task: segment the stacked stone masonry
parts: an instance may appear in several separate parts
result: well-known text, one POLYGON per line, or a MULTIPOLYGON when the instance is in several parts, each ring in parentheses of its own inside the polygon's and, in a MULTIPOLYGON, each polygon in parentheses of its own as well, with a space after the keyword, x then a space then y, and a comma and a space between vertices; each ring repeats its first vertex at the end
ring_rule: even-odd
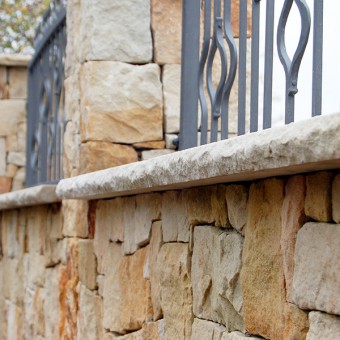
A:
POLYGON ((335 170, 231 184, 225 184, 93 201, 65 200, 61 203, 2 212, 0 240, 0 339, 120 339, 167 340, 286 339, 331 340, 340 338, 340 267, 339 172, 335 170))
POLYGON ((26 158, 26 109, 27 87, 27 65, 29 61, 29 57, 21 56, 17 55, 11 56, 0 55, 0 150, 0 193, 4 193, 21 189, 24 187, 26 158))

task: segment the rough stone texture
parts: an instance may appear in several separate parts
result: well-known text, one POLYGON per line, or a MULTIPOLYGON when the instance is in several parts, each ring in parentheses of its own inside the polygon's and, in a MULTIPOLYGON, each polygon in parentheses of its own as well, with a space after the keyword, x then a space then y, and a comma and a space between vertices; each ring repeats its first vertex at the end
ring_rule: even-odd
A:
POLYGON ((285 196, 282 208, 281 217, 282 224, 281 241, 281 246, 285 279, 285 283, 287 294, 287 300, 291 302, 291 289, 293 280, 295 245, 298 231, 302 227, 306 220, 306 217, 304 213, 305 197, 306 190, 305 177, 300 175, 291 177, 287 182, 285 189, 285 196))
POLYGON ((27 95, 27 68, 25 67, 14 67, 9 69, 9 84, 10 98, 13 99, 26 99, 27 95))
POLYGON ((113 167, 134 162, 138 161, 138 156, 136 151, 131 147, 124 145, 115 144, 107 142, 94 142, 90 141, 86 143, 81 145, 80 150, 80 173, 86 173, 104 169, 113 167))
POLYGON ((16 173, 13 179, 12 184, 12 191, 23 190, 24 188, 24 184, 26 176, 26 172, 25 168, 20 168, 16 173))
POLYGON ((19 166, 25 166, 26 162, 26 157, 25 153, 19 152, 9 152, 8 154, 7 161, 8 163, 13 164, 19 166))
POLYGON ((274 176, 287 175, 298 172, 315 170, 316 165, 319 169, 339 167, 340 149, 338 132, 340 128, 340 113, 315 117, 307 123, 299 122, 246 135, 197 148, 190 149, 147 161, 132 164, 74 178, 60 181, 57 188, 58 197, 69 198, 79 198, 112 197, 129 194, 128 195, 157 190, 175 189, 197 185, 242 181, 274 176))
MULTIPOLYGON (((12 184, 12 179, 10 177, 6 177, 2 176, 0 178, 0 194, 4 194, 10 192, 12 184)), ((1 196, 0 198, 0 203, 1 201, 1 196)), ((4 204, 6 204, 5 202, 4 204)))
POLYGON ((340 225, 317 223, 306 223, 298 234, 295 255, 295 266, 292 293, 292 300, 300 309, 315 309, 333 314, 340 314, 340 279, 339 275, 340 269, 340 264, 338 260, 340 255, 339 239, 340 237, 340 225))
POLYGON ((318 221, 323 222, 330 222, 332 219, 332 211, 331 198, 332 184, 333 174, 330 172, 320 172, 306 176, 306 192, 305 211, 306 215, 318 221))
POLYGON ((333 219, 336 223, 340 223, 340 175, 338 175, 334 178, 332 186, 332 209, 333 219))
POLYGON ((6 175, 6 145, 5 138, 0 138, 0 176, 2 176, 6 175))
POLYGON ((201 339, 210 340, 220 340, 223 334, 226 330, 225 327, 213 322, 199 319, 195 317, 192 327, 192 334, 191 339, 194 340, 203 340, 201 339))
POLYGON ((173 143, 178 137, 178 135, 174 134, 165 134, 165 137, 166 149, 176 149, 176 147, 174 143, 173 143))
POLYGON ((133 144, 133 147, 137 149, 164 149, 165 147, 165 143, 162 139, 162 141, 158 141, 142 142, 133 144))
POLYGON ((241 269, 241 264, 243 240, 242 236, 235 233, 229 234, 220 229, 207 226, 199 226, 194 229, 194 243, 192 261, 193 306, 193 311, 196 317, 217 322, 226 326, 227 330, 243 330, 244 328, 242 316, 243 312, 243 306, 242 295, 239 277, 241 269))
POLYGON ((79 240, 78 247, 78 261, 79 279, 82 284, 87 288, 93 290, 97 287, 96 280, 96 258, 94 253, 93 240, 79 240))
POLYGON ((84 238, 88 236, 88 221, 87 217, 88 213, 88 202, 81 200, 63 200, 62 204, 63 206, 63 214, 64 218, 63 233, 64 236, 75 237, 79 237, 84 238))
POLYGON ((237 332, 224 333, 221 339, 222 340, 247 340, 260 339, 260 338, 252 336, 244 335, 243 333, 236 331, 237 332))
POLYGON ((98 60, 112 60, 130 63, 146 63, 151 61, 152 57, 152 43, 150 27, 150 2, 146 0, 127 0, 123 1, 117 0, 109 1, 102 0, 100 1, 89 1, 80 5, 80 32, 78 48, 80 45, 81 51, 81 61, 98 60), (109 44, 107 40, 108 35, 112 37, 109 44))
POLYGON ((164 65, 162 75, 163 87, 164 109, 164 131, 167 133, 179 133, 180 111, 180 87, 181 69, 181 65, 164 65))
POLYGON ((142 160, 148 160, 157 157, 170 154, 174 152, 174 150, 163 149, 161 150, 155 150, 143 151, 142 154, 142 160))
POLYGON ((103 323, 105 328, 115 332, 122 333, 129 332, 140 329, 147 318, 148 304, 148 294, 146 281, 143 276, 143 269, 147 259, 148 247, 144 247, 131 256, 126 256, 118 258, 121 251, 119 245, 115 244, 109 246, 115 248, 114 252, 119 254, 110 259, 111 263, 110 271, 107 273, 104 285, 104 318, 103 323))
POLYGON ((142 66, 131 65, 117 62, 88 62, 83 66, 81 74, 82 104, 83 109, 82 116, 81 135, 82 141, 95 140, 122 143, 132 143, 156 140, 162 140, 162 98, 159 67, 155 64, 149 64, 142 66))
POLYGON ((240 232, 244 235, 244 228, 246 224, 247 220, 247 212, 248 192, 248 188, 243 185, 227 185, 226 188, 226 197, 228 212, 228 216, 231 226, 235 229, 240 232))
POLYGON ((17 127, 19 123, 24 122, 26 114, 25 104, 25 100, 0 100, 0 110, 1 114, 0 119, 0 136, 5 136, 17 133, 17 127))
POLYGON ((160 275, 160 286, 161 306, 163 311, 165 323, 165 335, 167 339, 190 339, 193 319, 192 308, 192 290, 190 276, 190 258, 188 245, 177 243, 172 244, 168 243, 163 245, 160 251, 157 264, 160 275))
POLYGON ((19 54, 0 54, 0 65, 5 66, 27 66, 30 60, 31 60, 31 56, 27 55, 19 54))
POLYGON ((340 316, 330 315, 319 312, 310 312, 309 315, 310 328, 307 336, 307 340, 321 340, 338 339, 340 336, 340 316))

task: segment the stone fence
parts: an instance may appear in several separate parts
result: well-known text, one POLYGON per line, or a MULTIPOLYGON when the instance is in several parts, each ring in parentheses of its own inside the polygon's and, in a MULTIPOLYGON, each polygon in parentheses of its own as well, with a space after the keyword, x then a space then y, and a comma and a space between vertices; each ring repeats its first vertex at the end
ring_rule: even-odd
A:
POLYGON ((340 114, 313 118, 308 124, 302 122, 152 159, 79 176, 61 181, 55 190, 55 186, 31 188, 0 196, 0 206, 2 210, 0 241, 0 339, 146 339, 191 340, 230 339, 338 339, 340 334, 340 269, 339 265, 340 213, 340 114), (88 211, 79 214, 79 204, 89 205, 88 211))
POLYGON ((19 55, 0 55, 0 193, 4 193, 24 188, 26 157, 26 110, 27 86, 27 67, 30 57, 19 55))

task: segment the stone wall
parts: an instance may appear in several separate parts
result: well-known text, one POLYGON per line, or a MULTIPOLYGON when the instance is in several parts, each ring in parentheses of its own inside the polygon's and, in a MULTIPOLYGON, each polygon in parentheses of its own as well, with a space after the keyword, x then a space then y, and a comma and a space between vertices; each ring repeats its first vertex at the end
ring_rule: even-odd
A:
POLYGON ((58 204, 3 211, 1 220, 0 301, 1 339, 126 339, 192 339, 196 340, 265 338, 272 339, 337 339, 340 334, 340 279, 339 275, 340 201, 340 171, 324 171, 307 174, 272 178, 241 183, 225 184, 102 200, 90 201, 87 215, 75 215, 76 207, 81 201, 63 200, 62 207, 58 204))
POLYGON ((26 147, 26 110, 27 86, 27 65, 30 58, 25 56, 17 55, 0 55, 0 150, 0 193, 4 193, 15 190, 22 189, 25 181, 26 147))

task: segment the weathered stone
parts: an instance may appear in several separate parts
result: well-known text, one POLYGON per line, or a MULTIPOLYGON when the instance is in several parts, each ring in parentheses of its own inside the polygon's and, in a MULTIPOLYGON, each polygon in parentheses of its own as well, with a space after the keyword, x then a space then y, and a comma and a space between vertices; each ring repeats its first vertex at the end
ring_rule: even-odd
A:
POLYGON ((2 277, 2 282, 3 288, 2 286, 3 292, 2 290, 3 297, 15 304, 19 305, 22 304, 24 297, 24 282, 23 277, 24 277, 22 261, 16 258, 11 259, 4 257, 2 260, 2 269, 5 276, 2 277))
POLYGON ((6 167, 6 172, 5 176, 8 177, 13 178, 16 174, 18 170, 18 167, 12 164, 8 164, 6 167))
POLYGON ((191 335, 191 329, 193 320, 192 307, 192 290, 190 276, 190 255, 188 245, 177 243, 170 243, 162 245, 159 255, 157 265, 160 276, 160 286, 161 306, 163 311, 165 324, 165 335, 166 339, 190 339, 191 335))
POLYGON ((0 136, 5 136, 15 134, 17 133, 18 125, 21 121, 22 123, 25 119, 26 115, 25 100, 0 100, 0 110, 1 114, 0 119, 0 136))
POLYGON ((307 223, 300 230, 298 234, 295 253, 295 266, 292 291, 292 300, 300 309, 315 309, 333 314, 340 314, 340 277, 338 274, 340 271, 340 264, 338 260, 340 255, 339 239, 340 237, 340 225, 317 223, 307 223))
POLYGON ((45 264, 46 260, 44 256, 37 253, 29 253, 24 255, 23 263, 24 273, 24 282, 25 288, 32 288, 37 286, 42 287, 44 286, 45 274, 45 264))
POLYGON ((203 340, 201 339, 210 340, 220 340, 222 336, 222 335, 226 330, 227 329, 219 324, 209 321, 195 318, 192 327, 192 334, 191 339, 194 340, 203 340))
POLYGON ((12 178, 8 177, 1 176, 0 179, 0 194, 3 194, 11 191, 12 183, 12 178))
POLYGON ((63 200, 62 205, 62 209, 64 218, 63 231, 63 236, 74 237, 80 237, 84 238, 88 236, 88 222, 87 218, 88 212, 88 202, 83 200, 63 200))
POLYGON ((26 164, 26 157, 24 153, 20 152, 10 152, 8 153, 7 162, 18 166, 25 166, 26 164))
POLYGON ((244 228, 246 224, 247 220, 247 212, 248 192, 248 188, 243 185, 227 185, 226 188, 226 197, 228 212, 228 217, 230 221, 231 226, 235 229, 240 232, 244 235, 244 228))
POLYGON ((0 100, 5 99, 4 96, 5 89, 7 84, 7 68, 5 66, 1 65, 0 68, 0 100))
POLYGON ((10 302, 6 301, 6 307, 7 313, 5 317, 7 320, 7 339, 16 340, 24 339, 23 338, 23 330, 22 326, 23 322, 23 312, 21 308, 14 304, 10 302))
POLYGON ((136 151, 132 147, 124 145, 115 144, 107 142, 100 142, 90 141, 81 145, 80 150, 80 173, 86 173, 100 170, 117 166, 134 162, 138 161, 138 156, 136 151))
POLYGON ((77 131, 75 122, 69 121, 66 125, 64 136, 64 175, 70 177, 73 175, 78 175, 80 166, 80 144, 81 146, 80 132, 77 131))
POLYGON ((40 205, 42 206, 33 207, 27 210, 27 240, 26 240, 28 248, 27 247, 27 252, 32 253, 36 253, 44 256, 44 251, 46 240, 46 231, 48 215, 48 206, 40 205))
POLYGON ((12 186, 11 191, 21 190, 24 189, 24 185, 26 177, 26 169, 24 168, 19 168, 14 177, 12 182, 12 186))
POLYGON ((330 222, 332 219, 332 204, 331 200, 332 182, 334 176, 332 172, 319 172, 306 176, 306 184, 307 182, 306 190, 305 211, 306 215, 318 221, 323 222, 330 222))
POLYGON ((0 176, 5 176, 6 174, 6 142, 5 138, 0 138, 0 176))
POLYGON ((84 285, 80 285, 79 292, 79 307, 77 323, 78 332, 77 335, 77 339, 90 339, 88 340, 97 339, 103 339, 102 314, 102 301, 100 297, 93 292, 88 290, 84 285))
POLYGON ((79 279, 82 284, 87 288, 91 290, 96 289, 96 266, 97 268, 96 258, 94 253, 93 240, 79 240, 78 245, 78 261, 79 279))
POLYGON ((164 129, 166 133, 179 133, 180 113, 180 93, 181 65, 165 65, 163 68, 162 76, 163 84, 164 112, 164 129))
POLYGON ((336 223, 340 223, 340 175, 338 175, 334 178, 332 186, 332 209, 333 219, 336 223))
POLYGON ((111 333, 105 333, 106 337, 103 339, 108 340, 112 339, 129 340, 165 340, 164 329, 164 320, 160 320, 156 322, 147 322, 143 324, 143 328, 141 330, 134 332, 128 334, 123 336, 117 336, 111 333))
POLYGON ((178 135, 174 134, 165 134, 165 145, 166 149, 174 149, 174 150, 176 149, 176 145, 174 143, 178 137, 178 135))
POLYGON ((194 243, 192 261, 193 308, 193 311, 196 317, 209 320, 225 325, 228 330, 243 330, 244 328, 242 316, 243 312, 243 306, 242 295, 239 277, 241 269, 243 240, 242 236, 236 233, 227 233, 220 229, 208 226, 199 226, 194 229, 194 243))
POLYGON ((81 76, 82 82, 81 86, 83 95, 82 100, 83 113, 82 118, 82 131, 81 135, 82 141, 95 140, 123 143, 133 143, 163 139, 162 126, 162 96, 159 67, 153 63, 142 66, 131 65, 117 62, 88 62, 83 66, 81 76))
POLYGON ((284 311, 285 317, 285 328, 284 333, 282 336, 283 339, 305 339, 308 331, 309 326, 308 317, 308 313, 300 309, 295 305, 290 303, 286 303, 284 311))
POLYGON ((27 68, 25 67, 13 67, 9 68, 9 83, 10 99, 26 99, 27 97, 27 68))
POLYGON ((133 144, 134 147, 138 149, 164 149, 165 145, 165 142, 163 141, 151 141, 149 142, 142 142, 133 144))
POLYGON ((260 338, 247 335, 244 334, 240 332, 236 331, 237 332, 224 333, 222 337, 221 336, 221 340, 251 340, 260 339, 260 338))
POLYGON ((106 276, 104 286, 104 318, 103 320, 104 328, 116 332, 121 333, 129 332, 140 329, 147 318, 148 304, 147 283, 143 276, 143 269, 147 259, 148 247, 137 250, 132 256, 121 256, 121 249, 120 245, 111 243, 110 246, 114 253, 110 260, 111 267, 106 276))
POLYGON ((23 152, 25 155, 26 150, 27 138, 26 140, 27 130, 27 123, 26 121, 24 122, 19 124, 18 127, 18 132, 17 137, 18 143, 18 147, 17 151, 19 152, 23 152))
POLYGON ((262 335, 267 338, 276 339, 282 339, 288 328, 293 327, 287 321, 290 312, 287 307, 284 277, 283 262, 280 243, 281 239, 281 214, 284 197, 284 188, 283 181, 278 179, 270 179, 253 183, 250 188, 248 203, 248 219, 245 234, 245 239, 243 251, 243 264, 241 274, 241 281, 244 305, 245 328, 249 333, 262 335))
POLYGON ((142 160, 148 160, 157 157, 173 153, 175 151, 173 150, 164 149, 160 149, 158 150, 154 150, 142 151, 142 160))
POLYGON ((18 150, 18 139, 17 134, 13 134, 13 135, 6 136, 6 151, 9 152, 17 152, 18 150))
POLYGON ((340 335, 340 316, 331 315, 319 312, 310 312, 309 315, 310 328, 307 336, 307 340, 319 340, 338 339, 340 335))

